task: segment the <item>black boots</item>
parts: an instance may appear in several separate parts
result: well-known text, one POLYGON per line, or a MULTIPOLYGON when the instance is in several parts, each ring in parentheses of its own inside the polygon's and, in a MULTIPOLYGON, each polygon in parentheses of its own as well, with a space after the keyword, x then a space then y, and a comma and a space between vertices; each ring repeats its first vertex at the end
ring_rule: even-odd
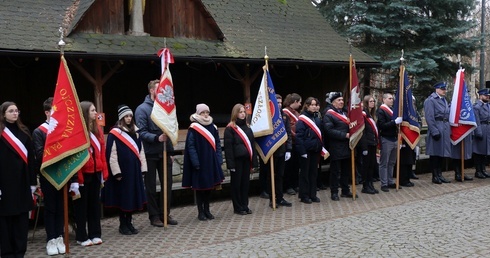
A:
POLYGON ((442 184, 442 183, 439 177, 438 173, 438 169, 433 169, 432 174, 432 183, 437 184, 442 184))
POLYGON ((450 183, 450 180, 445 179, 442 175, 442 171, 439 167, 438 171, 438 175, 439 179, 442 183, 450 183))
POLYGON ((211 213, 209 208, 209 201, 210 191, 196 191, 196 199, 198 211, 198 218, 200 221, 211 220, 215 218, 211 213))
POLYGON ((204 209, 204 214, 207 219, 211 220, 215 218, 210 212, 209 206, 209 202, 210 201, 206 200, 203 205, 204 209))
MULTIPOLYGON (((462 182, 462 178, 461 167, 457 165, 457 167, 456 165, 454 169, 455 171, 455 180, 459 182, 462 182)), ((464 181, 469 181, 473 180, 473 178, 465 174, 464 177, 464 181)))
POLYGON ((137 234, 140 232, 136 229, 135 229, 132 223, 132 215, 131 213, 127 213, 121 212, 119 216, 120 225, 119 228, 119 232, 124 235, 128 235, 137 234))
POLYGON ((370 182, 368 182, 364 181, 363 183, 363 187, 361 192, 363 193, 370 194, 375 194, 374 188, 371 188, 370 182))

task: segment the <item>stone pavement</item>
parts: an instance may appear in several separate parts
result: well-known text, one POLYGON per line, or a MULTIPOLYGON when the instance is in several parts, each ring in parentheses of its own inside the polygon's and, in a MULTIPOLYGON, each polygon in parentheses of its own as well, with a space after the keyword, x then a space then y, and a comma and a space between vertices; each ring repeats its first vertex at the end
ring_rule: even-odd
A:
MULTIPOLYGON (((172 216, 180 221, 178 226, 169 226, 166 230, 149 225, 146 213, 138 213, 134 219, 134 224, 140 231, 139 235, 125 236, 118 234, 118 217, 102 219, 102 238, 105 242, 101 245, 82 248, 75 244, 73 232, 71 236, 70 257, 490 257, 490 240, 487 235, 490 230, 489 209, 490 179, 469 181, 463 183, 453 182, 449 184, 435 185, 431 183, 429 174, 424 174, 417 180, 412 180, 417 186, 373 195, 362 194, 358 185, 359 198, 355 200, 343 198, 338 202, 331 202, 329 190, 317 192, 322 203, 306 204, 299 202, 296 196, 284 196, 293 203, 293 208, 281 207, 274 211, 268 206, 269 201, 258 197, 250 197, 250 208, 255 212, 251 215, 234 215, 230 200, 211 203, 211 210, 217 219, 203 222, 197 220, 197 212, 195 206, 179 207, 172 209, 172 216)), ((32 230, 29 235, 30 240, 26 257, 48 257, 45 253, 44 229, 39 229, 31 241, 32 230)), ((453 172, 447 172, 443 174, 447 178, 454 178, 453 172)), ((380 183, 375 183, 378 189, 380 183)))

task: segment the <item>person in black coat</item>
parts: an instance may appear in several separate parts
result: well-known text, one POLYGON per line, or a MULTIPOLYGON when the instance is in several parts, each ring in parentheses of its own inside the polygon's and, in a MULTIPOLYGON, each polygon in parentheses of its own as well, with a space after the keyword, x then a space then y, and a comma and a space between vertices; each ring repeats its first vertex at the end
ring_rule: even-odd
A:
POLYGON ((254 146, 254 137, 251 129, 245 120, 246 116, 245 107, 241 104, 236 104, 233 108, 231 114, 231 119, 224 132, 224 144, 226 161, 227 167, 230 171, 231 179, 231 183, 232 201, 235 214, 245 215, 252 214, 252 210, 249 207, 249 201, 248 197, 250 181, 250 171, 258 166, 258 162, 256 152, 254 146))
POLYGON ((331 150, 331 160, 330 179, 331 199, 335 201, 339 201, 338 188, 341 187, 341 197, 352 198, 353 196, 348 185, 348 178, 351 171, 351 151, 349 147, 349 121, 346 110, 344 108, 344 100, 341 92, 337 92, 334 94, 330 94, 331 108, 326 111, 323 122, 326 134, 327 135, 331 150))
POLYGON ((224 180, 223 170, 221 166, 223 162, 221 144, 217 127, 213 123, 213 119, 210 115, 210 108, 205 104, 201 103, 196 106, 196 113, 190 116, 191 125, 188 130, 185 147, 184 158, 182 186, 186 188, 191 188, 195 190, 198 213, 198 219, 202 221, 215 219, 210 210, 210 195, 212 190, 224 180))
POLYGON ((35 155, 30 133, 27 128, 21 121, 19 117, 20 112, 14 102, 7 101, 0 105, 0 216, 0 253, 1 257, 24 257, 27 247, 27 243, 29 223, 28 212, 33 209, 33 194, 36 189, 37 182, 35 174, 35 155))
POLYGON ((374 188, 373 183, 373 176, 375 172, 378 165, 376 158, 376 155, 378 143, 378 130, 376 124, 375 118, 376 110, 376 104, 375 99, 370 95, 364 96, 363 105, 363 114, 365 122, 365 128, 363 134, 360 141, 358 145, 360 149, 360 153, 362 156, 362 166, 358 168, 360 169, 362 174, 363 184, 362 193, 373 194, 379 193, 377 189, 374 188))
POLYGON ((314 202, 320 202, 320 200, 317 196, 317 180, 318 170, 317 168, 323 145, 322 137, 320 127, 321 129, 320 119, 313 114, 316 110, 316 106, 320 104, 317 98, 309 97, 305 100, 302 112, 296 125, 296 140, 295 144, 300 158, 299 192, 300 201, 307 204, 314 202))
MULTIPOLYGON (((63 190, 57 190, 46 178, 41 172, 39 175, 40 183, 43 195, 44 207, 44 220, 46 235, 46 242, 47 240, 46 250, 48 255, 64 254, 66 250, 63 237, 64 229, 63 190)), ((36 172, 39 172, 42 162, 47 132, 49 127, 49 123, 53 98, 51 97, 46 99, 43 105, 44 112, 46 116, 46 121, 33 131, 32 137, 36 161, 36 172)))

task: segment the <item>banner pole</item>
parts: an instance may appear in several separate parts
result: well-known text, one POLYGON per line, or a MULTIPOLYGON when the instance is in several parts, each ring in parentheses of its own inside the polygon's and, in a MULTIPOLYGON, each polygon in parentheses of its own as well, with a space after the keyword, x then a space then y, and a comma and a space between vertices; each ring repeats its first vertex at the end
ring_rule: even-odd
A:
POLYGON ((464 162, 465 158, 464 160, 465 155, 464 146, 464 138, 461 142, 461 179, 463 183, 464 181, 464 162))
POLYGON ((352 188, 353 200, 356 200, 356 174, 355 165, 354 150, 351 150, 351 165, 352 183, 352 188))
POLYGON ((168 204, 167 195, 167 172, 168 174, 167 167, 167 153, 166 140, 162 143, 164 144, 163 157, 163 183, 162 193, 163 195, 163 204, 164 228, 166 229, 168 225, 168 217, 167 202, 168 204))
POLYGON ((273 210, 276 210, 276 202, 275 185, 275 180, 274 174, 275 176, 274 165, 274 159, 273 154, 270 158, 270 169, 271 187, 272 205, 273 210))
MULTIPOLYGON (((399 75, 400 77, 399 81, 398 94, 399 98, 398 103, 398 117, 402 117, 403 116, 403 112, 404 90, 404 78, 405 68, 403 64, 403 49, 402 52, 402 56, 400 59, 400 71, 399 75)), ((398 131, 397 144, 396 168, 396 191, 400 190, 399 189, 400 169, 400 150, 402 138, 401 135, 401 127, 399 123, 397 126, 398 131)), ((388 171, 388 173, 392 173, 392 171, 388 171)))
POLYGON ((68 255, 69 255, 70 251, 69 238, 68 213, 68 191, 67 184, 65 184, 62 189, 63 193, 63 202, 64 222, 64 234, 65 254, 68 255))

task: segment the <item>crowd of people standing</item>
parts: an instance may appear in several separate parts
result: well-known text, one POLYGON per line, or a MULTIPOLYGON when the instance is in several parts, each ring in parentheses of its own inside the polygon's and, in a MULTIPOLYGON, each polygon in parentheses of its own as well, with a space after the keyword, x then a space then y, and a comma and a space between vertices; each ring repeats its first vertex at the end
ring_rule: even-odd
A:
MULTIPOLYGON (((191 115, 185 145, 182 187, 192 189, 195 193, 198 221, 215 219, 210 209, 211 190, 219 188, 224 179, 223 166, 224 160, 230 175, 231 201, 234 213, 240 215, 252 214, 249 203, 250 173, 260 169, 262 191, 270 200, 270 205, 289 207, 294 205, 283 197, 296 195, 300 202, 307 204, 320 203, 317 193, 319 186, 323 151, 330 152, 330 167, 328 180, 332 201, 354 197, 349 185, 352 174, 348 111, 344 105, 345 100, 341 92, 327 93, 325 110, 320 111, 320 101, 314 97, 307 97, 302 105, 302 96, 294 92, 284 97, 276 94, 288 140, 274 152, 275 163, 273 178, 270 172, 270 167, 262 162, 260 167, 253 133, 248 122, 244 104, 237 104, 232 108, 229 122, 224 131, 223 150, 218 128, 213 122, 209 106, 204 103, 197 104, 195 113, 191 115), (274 196, 270 184, 271 179, 275 184, 274 196)), ((134 112, 126 105, 118 106, 118 119, 105 138, 102 129, 96 122, 97 109, 91 101, 80 102, 83 119, 90 136, 89 160, 69 181, 69 191, 74 197, 72 202, 76 231, 76 242, 83 247, 102 244, 101 205, 119 210, 119 232, 124 235, 134 235, 140 233, 133 223, 132 214, 147 208, 149 223, 156 227, 164 227, 164 208, 170 214, 172 179, 173 145, 159 127, 150 118, 159 80, 153 80, 148 83, 148 94, 134 112), (162 199, 156 188, 158 175, 161 189, 164 189, 163 154, 167 154, 167 207, 163 207, 162 199), (165 143, 167 152, 162 151, 165 143)), ((15 102, 4 102, 0 107, 0 246, 1 257, 22 257, 27 250, 28 212, 33 209, 33 194, 38 186, 37 177, 44 196, 44 216, 46 235, 46 251, 48 255, 65 254, 63 234, 63 188, 57 191, 39 171, 41 165, 53 98, 48 98, 42 105, 47 120, 33 131, 33 136, 19 118, 20 112, 15 102)), ((385 93, 382 97, 382 104, 377 108, 375 97, 368 95, 363 98, 364 133, 355 150, 358 172, 363 194, 379 194, 372 182, 379 178, 382 192, 389 192, 390 188, 414 187, 412 166, 415 161, 415 151, 404 142, 397 143, 402 118, 393 116, 393 94, 385 93), (400 162, 400 186, 396 185, 393 176, 396 162, 400 162), (396 151, 399 145, 402 154, 397 161, 396 151)), ((442 160, 447 157, 453 161, 456 181, 473 180, 469 175, 462 176, 461 161, 473 158, 476 170, 475 177, 484 179, 490 177, 486 170, 486 158, 490 153, 490 89, 479 90, 479 100, 474 105, 477 127, 473 134, 465 138, 465 157, 461 156, 460 145, 450 145, 449 106, 445 97, 447 83, 441 82, 434 85, 435 91, 424 101, 424 111, 428 127, 426 152, 430 157, 433 184, 451 183, 441 174, 442 160)), ((166 219, 170 225, 178 225, 177 221, 169 215, 166 219)))

